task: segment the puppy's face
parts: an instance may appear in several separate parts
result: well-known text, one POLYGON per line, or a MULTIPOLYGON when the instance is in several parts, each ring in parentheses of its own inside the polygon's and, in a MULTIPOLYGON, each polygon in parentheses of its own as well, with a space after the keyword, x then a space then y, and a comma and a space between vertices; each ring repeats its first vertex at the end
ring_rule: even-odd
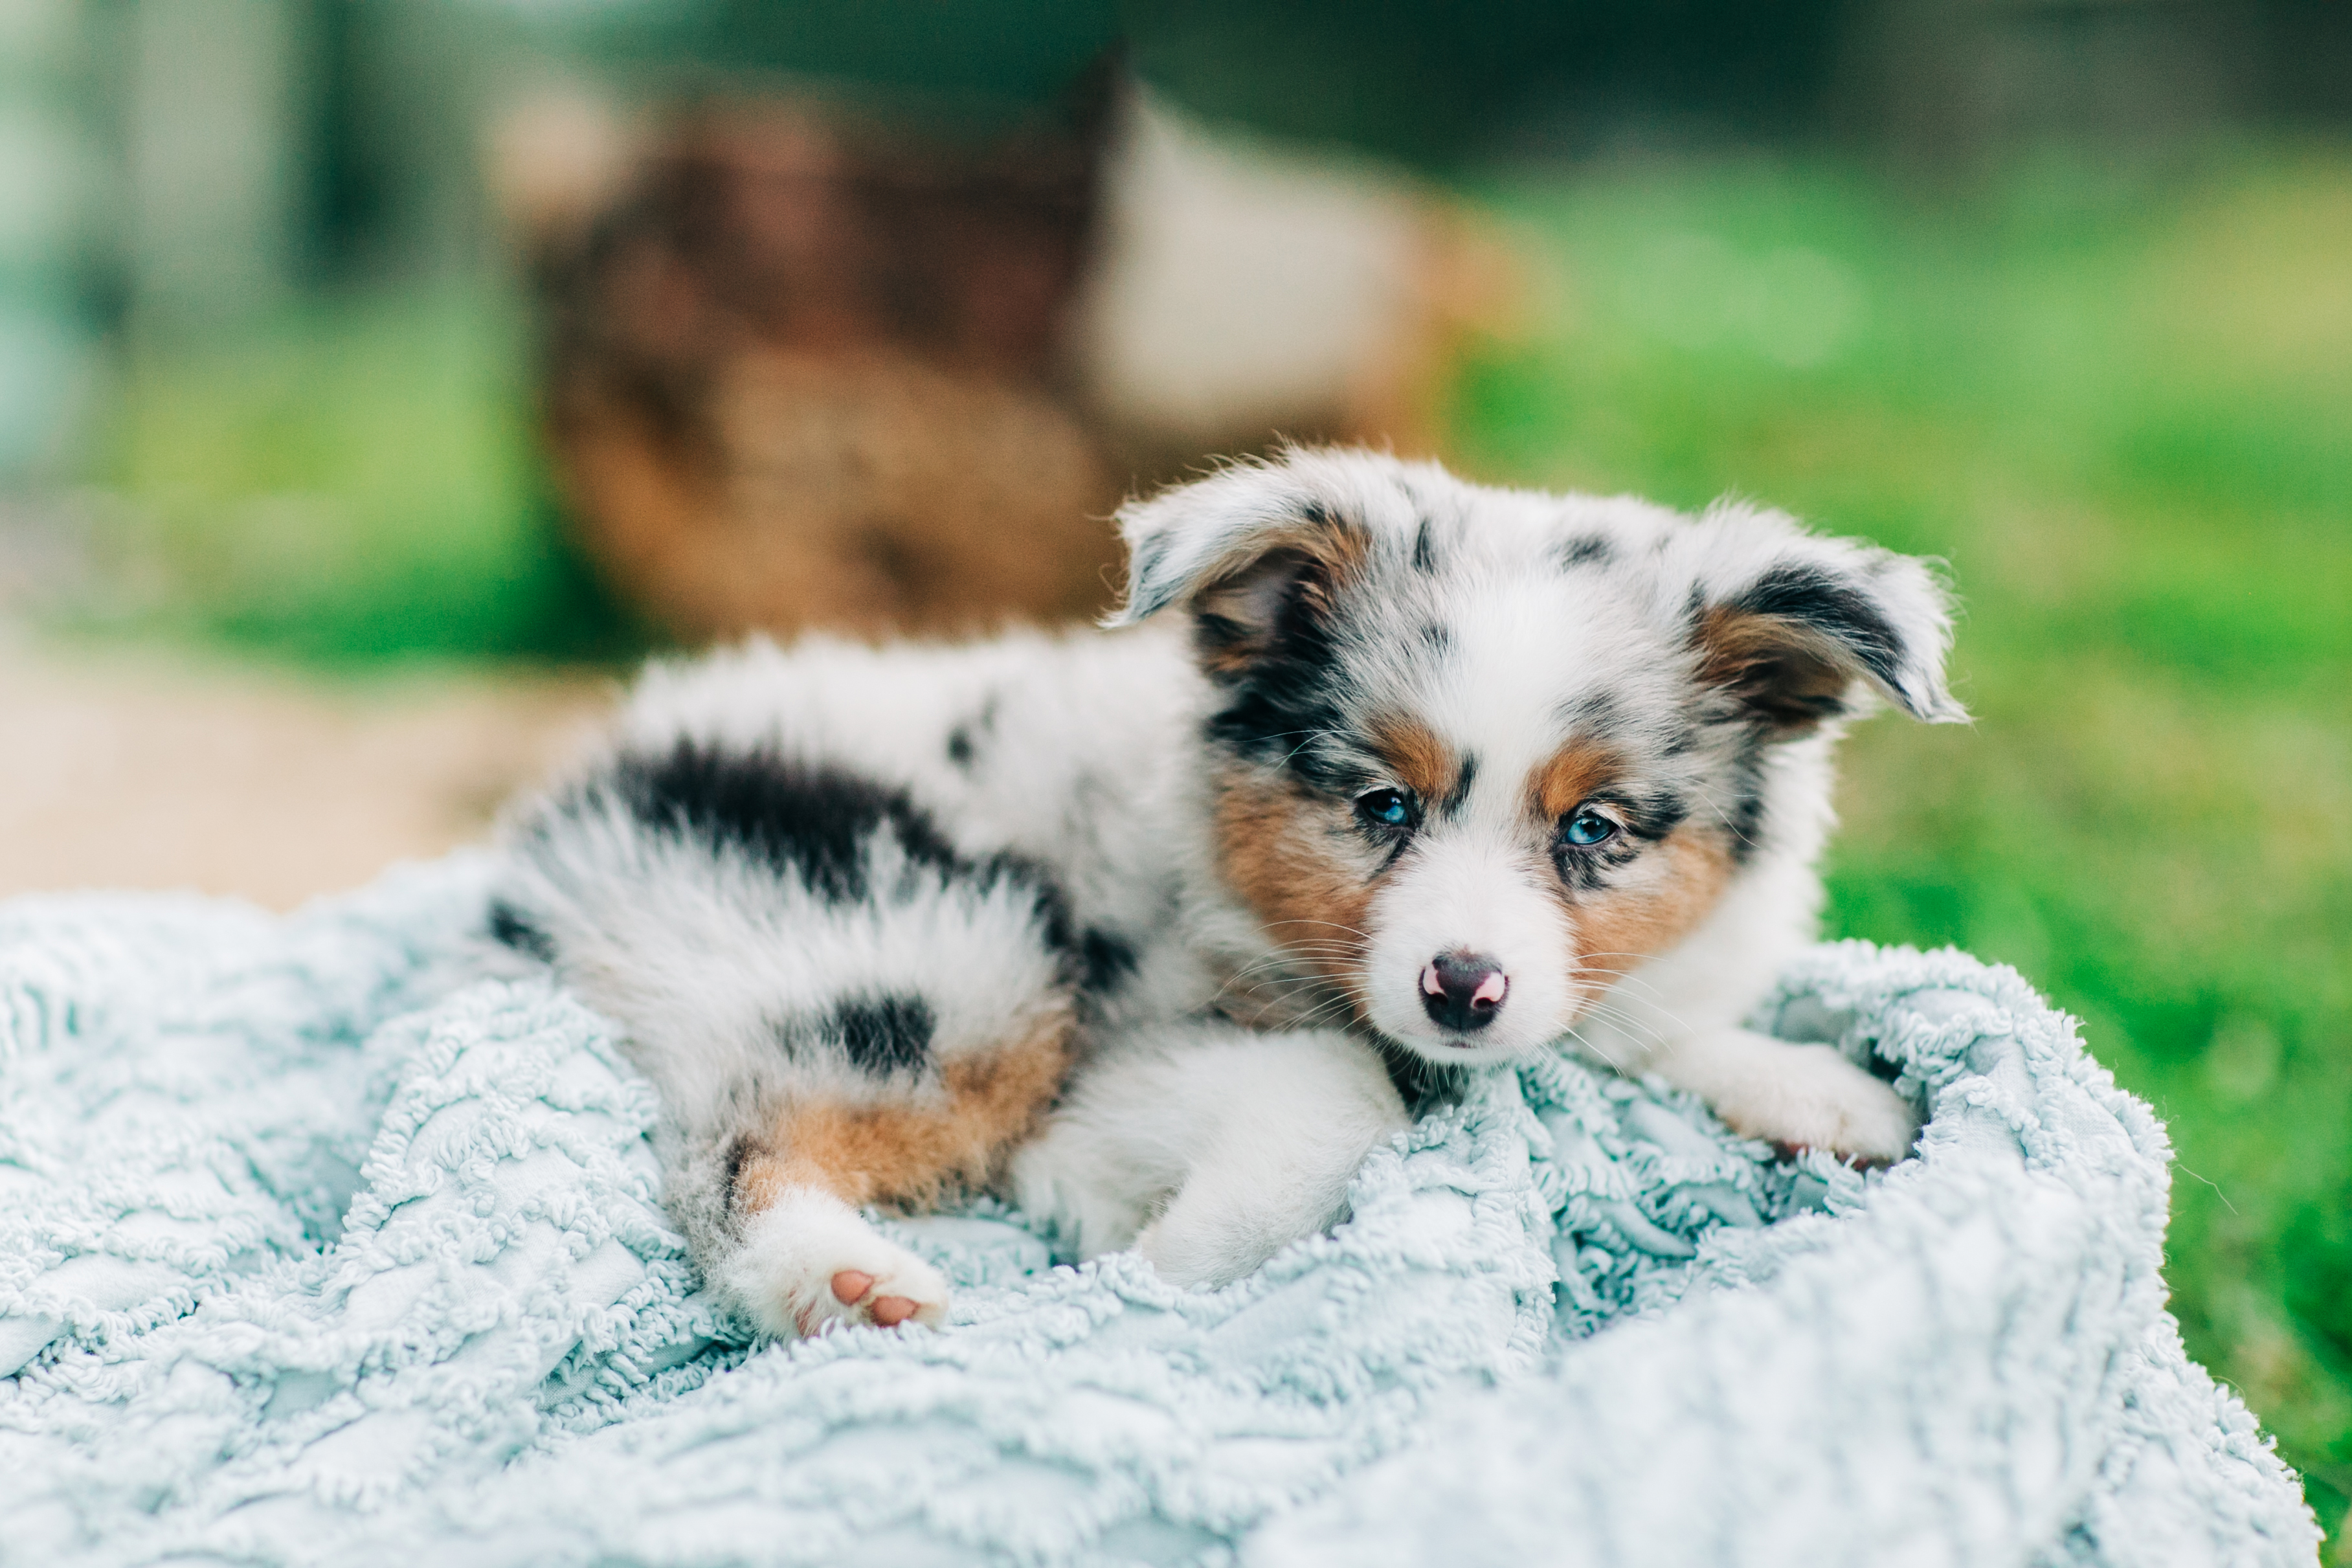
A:
POLYGON ((1272 467, 1238 468, 1123 513, 1132 559, 1129 619, 1181 602, 1217 700, 1208 721, 1218 868, 1293 967, 1329 984, 1360 1021, 1407 1049, 1451 1065, 1509 1058, 1560 1036, 1629 972, 1686 937, 1751 860, 1772 847, 1777 748, 1822 730, 1874 689, 1923 719, 1959 718, 1939 675, 1948 621, 1939 591, 1918 563, 1806 535, 1779 516, 1726 510, 1693 521, 1636 501, 1549 497, 1468 487, 1436 469, 1356 453, 1294 453, 1272 467))

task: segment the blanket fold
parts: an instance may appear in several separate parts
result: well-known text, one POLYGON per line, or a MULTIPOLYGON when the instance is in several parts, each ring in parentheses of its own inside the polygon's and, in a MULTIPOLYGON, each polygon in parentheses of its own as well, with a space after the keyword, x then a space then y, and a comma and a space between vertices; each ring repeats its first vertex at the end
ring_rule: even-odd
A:
POLYGON ((1824 947, 1787 977, 1762 1026, 1874 1062, 1931 1112, 1917 1158, 1872 1175, 1737 1141, 1690 1098, 1552 1058, 1490 1075, 1366 1163, 1347 1221, 1223 1291, 1176 1290, 1127 1254, 1075 1268, 1001 1205, 891 1224, 958 1284, 955 1327, 942 1335, 861 1331, 759 1348, 701 1292, 660 1203, 646 1133, 656 1108, 600 1020, 543 982, 476 979, 465 958, 484 915, 486 864, 460 856, 281 919, 195 899, 26 899, 0 911, 0 1563, 2312 1563, 2318 1535, 2295 1484, 2243 1408, 2183 1354, 2159 1278, 2168 1154, 2160 1130, 2021 979, 1958 955, 1824 947))

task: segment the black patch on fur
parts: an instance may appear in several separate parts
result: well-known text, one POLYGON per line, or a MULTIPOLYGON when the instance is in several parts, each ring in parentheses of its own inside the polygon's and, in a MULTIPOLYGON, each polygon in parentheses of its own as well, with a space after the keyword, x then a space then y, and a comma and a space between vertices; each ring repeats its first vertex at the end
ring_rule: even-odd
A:
MULTIPOLYGON (((866 849, 883 834, 896 841, 907 861, 901 887, 924 875, 992 889, 1010 883, 1027 891, 1045 942, 1072 979, 1080 969, 1066 896, 1046 867, 1009 850, 974 860, 961 855, 905 791, 839 767, 786 758, 767 748, 734 751, 684 739, 666 754, 625 756, 562 808, 576 815, 609 795, 648 827, 745 853, 780 876, 798 876, 813 891, 835 903, 850 903, 889 891, 870 887, 866 849)), ((543 837, 553 829, 544 822, 537 830, 543 837)))
POLYGON ((1411 1116, 1417 1118, 1438 1106, 1458 1100, 1471 1079, 1471 1069, 1445 1067, 1387 1041, 1377 1041, 1388 1076, 1411 1116))
POLYGON ((1754 856, 1764 823, 1764 761, 1767 745, 1766 737, 1751 732, 1731 763, 1727 796, 1722 807, 1724 827, 1730 837, 1730 854, 1735 866, 1745 866, 1754 856))
POLYGON ((1102 992, 1117 988, 1136 972, 1140 960, 1134 945, 1117 932, 1101 927, 1089 927, 1081 935, 1077 948, 1082 985, 1088 991, 1102 992))
POLYGON ((1683 801, 1671 794, 1659 792, 1622 801, 1626 832, 1645 841, 1657 843, 1671 835, 1688 816, 1688 808, 1683 801))
MULTIPOLYGON (((1318 736, 1344 731, 1345 697, 1336 646, 1328 621, 1328 587, 1309 565, 1286 585, 1270 626, 1263 633, 1263 651, 1239 669, 1218 677, 1226 687, 1227 701, 1204 722, 1204 736, 1210 742, 1241 758, 1284 767, 1326 793, 1344 793, 1349 781, 1311 742, 1318 736)), ((1203 616, 1196 622, 1196 637, 1210 647, 1221 647, 1216 617, 1203 616)))
POLYGON ((875 999, 853 999, 839 1004, 830 1017, 831 1030, 839 1038, 853 1067, 875 1076, 919 1068, 928 1058, 937 1022, 929 1005, 918 995, 891 995, 875 999))
POLYGON ((1570 845, 1563 836, 1557 836, 1553 842, 1552 856, 1557 873, 1565 884, 1581 892, 1599 891, 1606 883, 1605 871, 1623 858, 1609 853, 1610 847, 1585 848, 1570 845))
POLYGON ((901 791, 842 768, 786 758, 769 749, 730 750, 683 739, 666 754, 623 756, 608 774, 608 786, 629 811, 647 826, 698 837, 717 847, 736 848, 781 873, 796 873, 815 892, 837 903, 868 896, 866 848, 876 834, 887 830, 912 862, 952 876, 969 868, 936 825, 901 791))
POLYGON ((1466 801, 1473 786, 1478 767, 1476 753, 1465 751, 1456 776, 1439 808, 1450 815, 1458 812, 1466 801))
POLYGON ((1594 693, 1561 704, 1558 716, 1564 725, 1591 734, 1604 734, 1618 727, 1622 721, 1623 709, 1617 700, 1606 693, 1594 693))
POLYGON ((1415 836, 1410 833, 1392 835, 1381 865, 1374 872, 1374 879, 1383 877, 1396 865, 1407 849, 1412 847, 1415 836))
POLYGON ((1425 574, 1433 574, 1436 566, 1436 552, 1433 521, 1425 517, 1420 521, 1416 533, 1411 563, 1416 571, 1425 574))
POLYGON ((493 900, 488 910, 488 931, 492 939, 512 950, 546 963, 552 963, 557 956, 557 946, 551 935, 504 899, 493 900))
POLYGON ((950 732, 945 742, 945 752, 950 762, 961 771, 970 774, 977 757, 978 741, 992 737, 998 710, 998 699, 992 695, 976 715, 957 724, 950 732))
POLYGON ((729 1142, 723 1160, 725 1201, 729 1210, 732 1211, 737 1194, 737 1186, 741 1169, 752 1153, 752 1146, 749 1138, 739 1136, 729 1142))
POLYGON ((1049 870, 1040 863, 1011 851, 999 851, 966 872, 987 887, 1007 880, 1025 887, 1033 893, 1034 913, 1043 929, 1042 933, 1046 945, 1060 957, 1066 979, 1078 957, 1066 893, 1049 870))
POLYGON ((1730 811, 1731 857, 1735 865, 1743 866, 1751 860, 1759 846, 1758 837, 1761 830, 1765 804, 1759 791, 1748 790, 1736 796, 1730 811))
POLYGON ((1597 535, 1587 535, 1565 541, 1554 550, 1553 556, 1559 566, 1564 570, 1590 564, 1606 564, 1614 558, 1614 547, 1607 538, 1597 535))
POLYGON ((1433 656, 1442 656, 1451 650, 1454 641, 1453 635, 1447 626, 1435 621, 1422 624, 1418 630, 1418 637, 1424 647, 1433 656))
POLYGON ((1774 567, 1730 603, 1734 609, 1795 621, 1822 632, 1850 650, 1866 669, 1890 688, 1897 688, 1903 646, 1897 632, 1866 594, 1811 565, 1790 563, 1774 567))

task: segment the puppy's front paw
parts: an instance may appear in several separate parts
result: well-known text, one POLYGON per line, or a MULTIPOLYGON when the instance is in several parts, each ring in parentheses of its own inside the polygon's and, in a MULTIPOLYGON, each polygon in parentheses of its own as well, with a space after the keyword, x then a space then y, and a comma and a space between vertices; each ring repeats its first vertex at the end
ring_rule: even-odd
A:
POLYGON ((1143 1197, 1137 1195, 1137 1172, 1087 1126, 1065 1116, 1051 1121, 1045 1133, 1022 1148, 1012 1160, 1009 1194, 1030 1218, 1050 1226, 1061 1243, 1083 1260, 1133 1246, 1147 1215, 1143 1197))
POLYGON ((930 1265, 880 1236, 860 1215, 829 1194, 808 1187, 790 1190, 745 1226, 743 1244, 724 1267, 721 1285, 748 1316, 771 1336, 817 1334, 836 1324, 897 1327, 908 1322, 936 1329, 945 1324, 950 1293, 946 1281, 930 1265))
POLYGON ((1185 1288, 1215 1288, 1230 1284, 1256 1270, 1292 1241, 1328 1227, 1344 1215, 1347 1173, 1353 1166, 1317 1173, 1253 1171, 1237 1162, 1225 1162, 1192 1177, 1136 1239, 1137 1249, 1162 1278, 1185 1288))
POLYGON ((1727 1125, 1742 1135, 1793 1149, 1815 1149, 1873 1164, 1890 1164, 1910 1152, 1919 1124, 1909 1102, 1829 1045, 1781 1046, 1775 1053, 1769 1072, 1744 1084, 1738 1093, 1719 1098, 1714 1107, 1727 1125))

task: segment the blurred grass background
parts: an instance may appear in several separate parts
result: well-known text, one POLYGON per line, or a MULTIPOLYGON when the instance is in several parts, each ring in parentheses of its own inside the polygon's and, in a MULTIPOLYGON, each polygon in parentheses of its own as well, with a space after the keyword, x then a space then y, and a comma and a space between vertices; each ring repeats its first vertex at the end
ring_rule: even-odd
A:
POLYGON ((68 609, 65 624, 122 636, 212 638, 243 651, 352 668, 398 661, 621 658, 643 642, 566 542, 536 442, 523 305, 496 277, 303 301, 234 334, 131 354, 99 445, 93 477, 122 510, 96 535, 112 556, 139 565, 108 576, 148 584, 143 595, 104 595, 68 609))
MULTIPOLYGON (((1536 330, 1470 354, 1453 395, 1454 438, 1468 468, 1492 479, 1648 494, 1688 507, 1732 491, 1786 507, 1817 524, 1948 559, 1965 604, 1956 674, 1974 727, 1928 730, 1882 719, 1852 742, 1832 878, 1832 933, 1963 949, 2015 966, 2084 1020, 2095 1052, 2167 1119, 2180 1155, 2168 1271, 2189 1349, 2244 1392, 2335 1526, 2352 1498, 2352 159, 2339 148, 2238 144, 2158 176, 2051 157, 1930 194, 1831 159, 1694 159, 1484 182, 1483 195, 1544 259, 1536 330)), ((493 283, 313 301, 226 347, 144 353, 130 366, 100 475, 131 505, 127 549, 166 563, 165 587, 111 618, 114 632, 194 639, 345 668, 408 659, 624 658, 638 647, 562 544, 531 447, 519 310, 493 283)))

